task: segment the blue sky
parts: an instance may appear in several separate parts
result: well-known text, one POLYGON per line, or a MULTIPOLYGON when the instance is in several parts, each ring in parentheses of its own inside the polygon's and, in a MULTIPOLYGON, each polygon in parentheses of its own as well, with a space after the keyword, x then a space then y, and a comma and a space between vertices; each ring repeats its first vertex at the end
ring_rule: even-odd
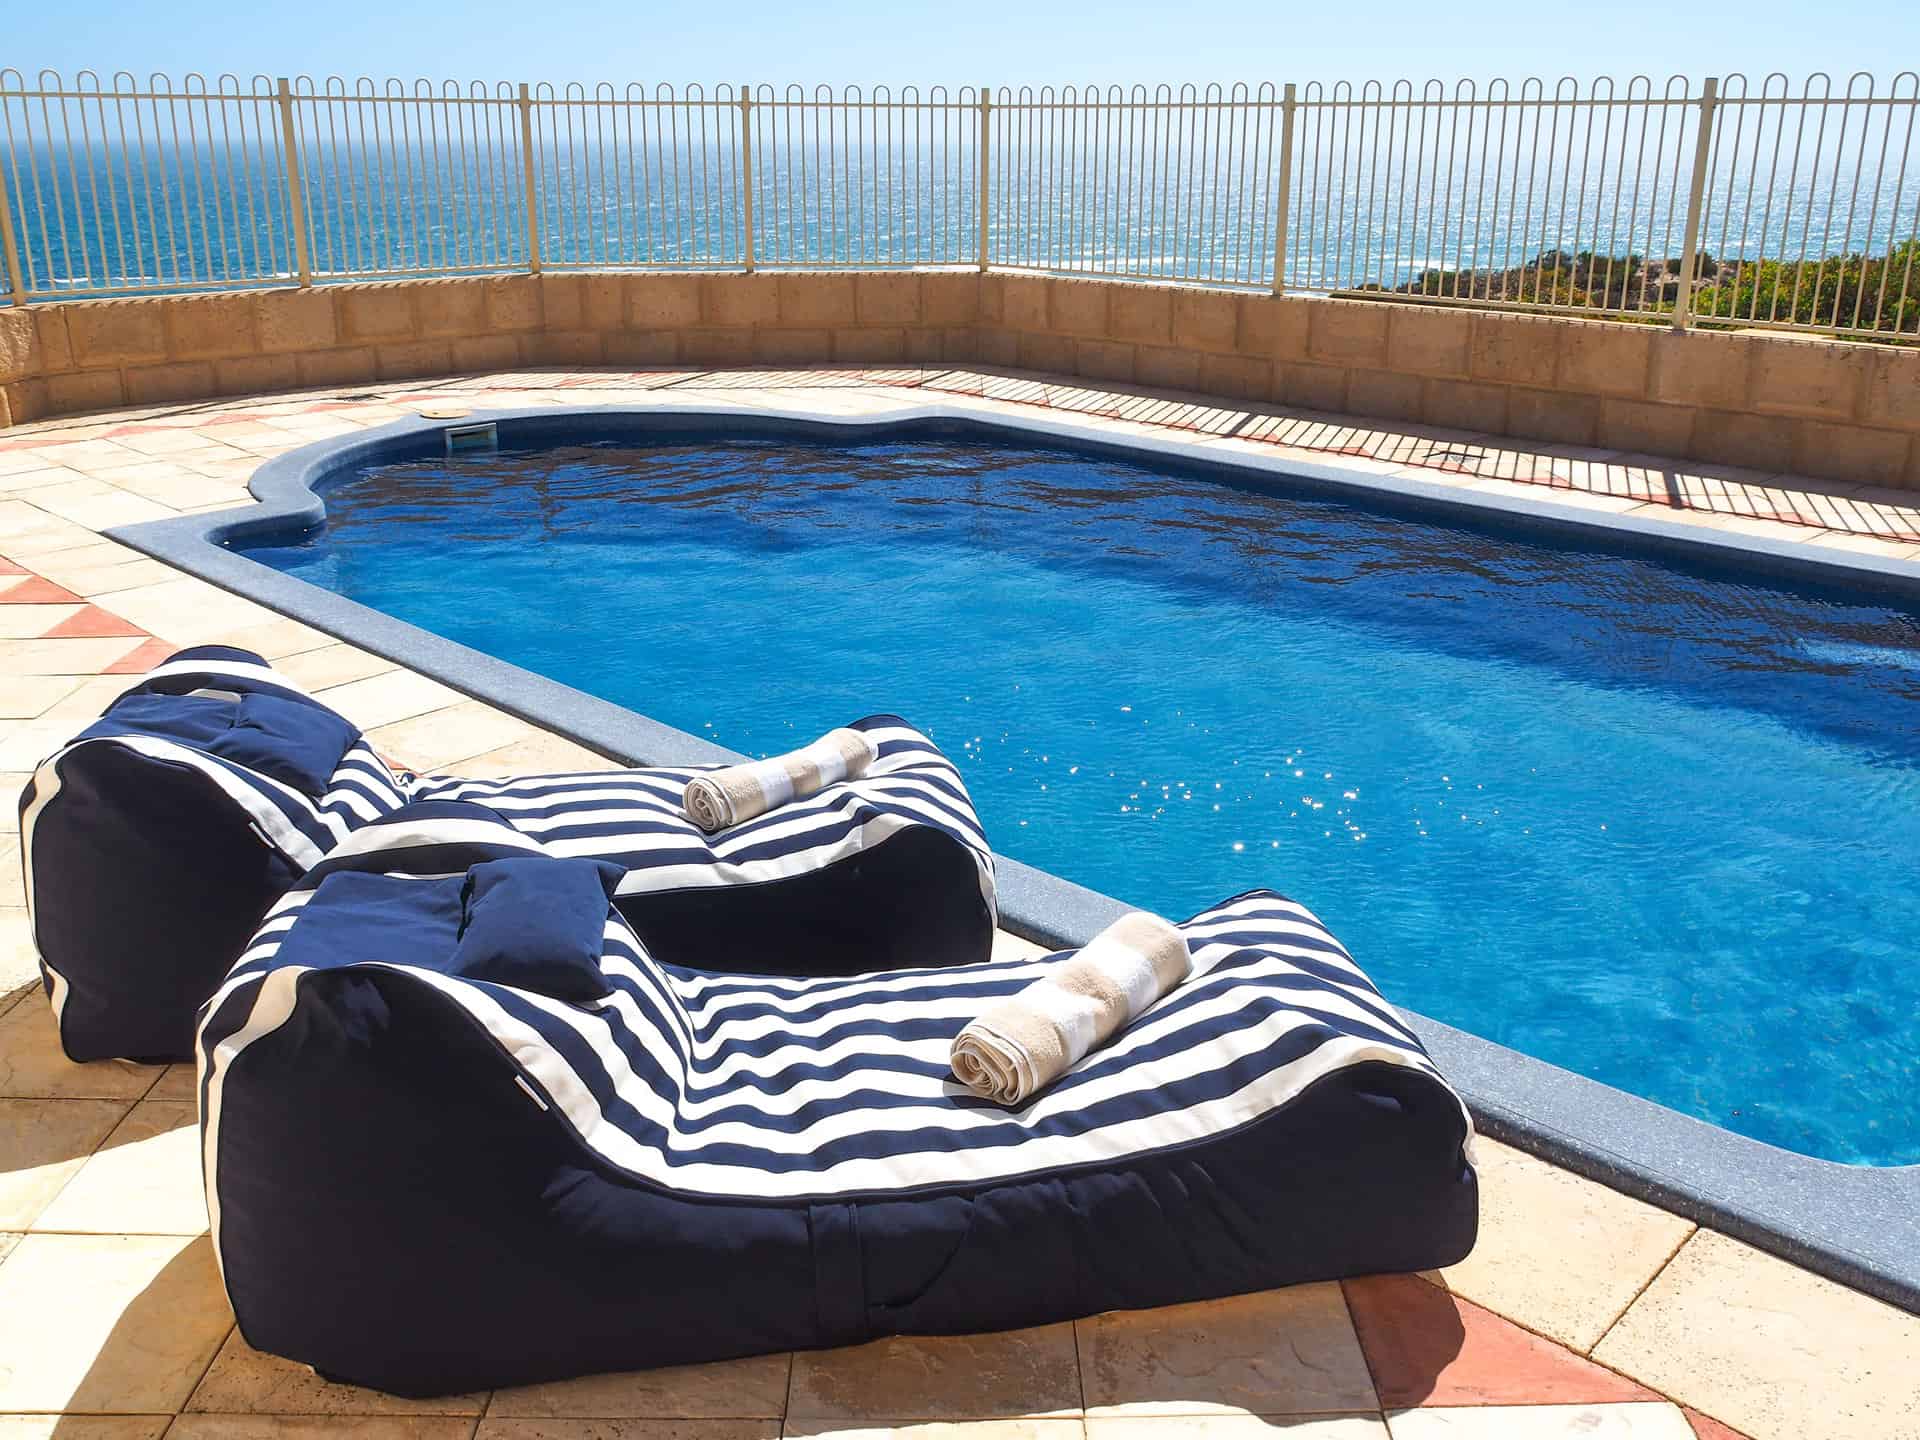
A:
POLYGON ((1920 62, 1920 3, 1909 0, 1685 0, 1619 0, 1589 7, 1524 0, 1392 0, 1304 5, 1262 0, 980 3, 946 4, 748 0, 664 4, 607 0, 327 0, 314 4, 229 0, 0 0, 0 68, 182 70, 520 79, 1008 83, 1299 79, 1559 75, 1704 74, 1873 70, 1920 62))

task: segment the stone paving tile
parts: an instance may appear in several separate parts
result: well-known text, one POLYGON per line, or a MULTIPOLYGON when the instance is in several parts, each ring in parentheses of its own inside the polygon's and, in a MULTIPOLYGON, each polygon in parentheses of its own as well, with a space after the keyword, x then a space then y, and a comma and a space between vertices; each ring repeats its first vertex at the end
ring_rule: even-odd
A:
POLYGON ((0 1415, 0 1440, 160 1440, 174 1419, 171 1415, 127 1416, 0 1415))
POLYGON ((193 577, 180 576, 175 579, 97 595, 95 602, 176 646, 207 643, 220 636, 242 628, 269 624, 281 618, 266 608, 193 577))
POLYGON ((563 737, 537 731, 533 735, 500 748, 460 761, 454 768, 459 774, 477 778, 490 778, 515 775, 593 771, 620 768, 614 761, 563 737))
POLYGON ((778 1440, 782 1433, 781 1422, 773 1419, 678 1419, 488 1418, 480 1421, 474 1433, 477 1440, 572 1440, 778 1440))
POLYGON ((410 671, 395 669, 366 678, 334 686, 326 691, 327 703, 364 731, 371 730, 433 711, 447 708, 469 698, 446 686, 410 671))
POLYGON ((20 1099, 107 1099, 132 1101, 142 1097, 159 1076, 158 1068, 121 1061, 103 1061, 78 1066, 61 1052, 51 1010, 45 1003, 18 1005, 0 1017, 0 1097, 20 1099))
POLYGON ((200 643, 225 645, 251 650, 281 668, 283 661, 295 655, 337 644, 336 637, 292 619, 277 617, 263 623, 245 626, 214 636, 200 643))
POLYGON ((1373 1382, 1339 1287, 1329 1282, 1150 1311, 1109 1313, 1075 1323, 1087 1413, 1091 1414, 1174 1415, 1228 1411, 1260 1415, 1323 1413, 1372 1409, 1376 1403, 1373 1382))
POLYGON ((227 1337, 182 1409, 219 1414, 364 1416, 369 1415, 479 1415, 485 1407, 485 1392, 424 1399, 410 1399, 321 1379, 310 1367, 260 1352, 247 1343, 235 1328, 227 1337))
POLYGON ((1429 1408, 1389 1414, 1387 1428, 1393 1440, 1695 1440, 1687 1422, 1677 1407, 1661 1402, 1602 1405, 1572 1405, 1429 1408))
POLYGON ((1762 1440, 1883 1440, 1920 1434, 1920 1318, 1804 1271, 1726 1236, 1703 1230, 1688 1243, 1594 1350, 1595 1358, 1640 1377, 1665 1393, 1762 1440))
POLYGON ((198 1089, 194 1063, 188 1062, 167 1065, 144 1098, 156 1101, 183 1101, 193 1105, 197 1103, 198 1089))
MULTIPOLYGON (((868 1421, 845 1422, 813 1420, 790 1421, 782 1433, 789 1440, 1084 1440, 1087 1432, 1082 1420, 1063 1418, 1010 1418, 954 1422, 868 1421)), ((703 1440, 697 1433, 687 1440, 703 1440)))
POLYGON ((472 1419, 458 1416, 285 1416, 185 1414, 173 1420, 165 1440, 467 1440, 474 1428, 472 1419))
POLYGON ((31 1234, 22 1239, 0 1268, 0 1412, 57 1411, 147 1414, 178 1410, 233 1323, 207 1238, 31 1234))
POLYGON ((120 1122, 130 1107, 125 1101, 0 1099, 0 1230, 25 1232, 74 1178, 91 1155, 120 1122))
POLYGON ((66 675, 89 676, 103 673, 137 649, 140 643, 130 638, 75 639, 0 640, 0 673, 15 675, 66 675))
POLYGON ((275 668, 297 683, 315 692, 399 669, 394 662, 347 644, 336 642, 274 660, 275 668))
POLYGON ((0 675, 0 719, 35 719, 79 688, 82 682, 78 677, 0 675))
POLYGON ((486 1412, 489 1417, 664 1418, 781 1418, 785 1412, 793 1356, 785 1353, 723 1362, 599 1376, 497 1391, 493 1395, 486 1412))
POLYGON ((1479 1240, 1468 1259, 1440 1272, 1448 1290, 1577 1350, 1588 1351, 1695 1229, 1693 1223, 1484 1137, 1477 1142, 1481 1203, 1479 1240))
MULTIPOLYGON (((0 997, 5 997, 24 987, 37 987, 40 983, 37 954, 33 945, 30 925, 25 909, 20 907, 0 907, 0 997)), ((9 1007, 0 1003, 0 1012, 9 1007)))
POLYGON ((86 608, 82 602, 45 604, 0 604, 0 638, 18 639, 42 636, 80 613, 86 608))
MULTIPOLYGON (((208 1220, 202 1178, 196 1103, 189 1101, 142 1099, 33 1222, 33 1230, 83 1233, 195 1235, 207 1230, 208 1220)), ((74 1104, 83 1102, 41 1102, 48 1104, 74 1104)))
POLYGON ((1234 1415, 1126 1417, 1088 1417, 1087 1440, 1192 1440, 1390 1440, 1383 1418, 1374 1414, 1306 1416, 1258 1416, 1234 1415))
POLYGON ((1652 1391, 1416 1276, 1385 1276, 1342 1282, 1382 1407, 1389 1409, 1430 1406, 1548 1403, 1575 1405, 1659 1399, 1652 1391))
POLYGON ((457 768, 456 762, 532 738, 538 733, 529 723, 478 701, 466 700, 450 706, 366 731, 366 738, 380 754, 421 772, 457 768))
POLYGON ((894 1337, 855 1347, 798 1354, 794 1360, 787 1412, 790 1419, 887 1420, 995 1419, 1078 1414, 1082 1403, 1071 1324, 1054 1325, 974 1336, 894 1337))

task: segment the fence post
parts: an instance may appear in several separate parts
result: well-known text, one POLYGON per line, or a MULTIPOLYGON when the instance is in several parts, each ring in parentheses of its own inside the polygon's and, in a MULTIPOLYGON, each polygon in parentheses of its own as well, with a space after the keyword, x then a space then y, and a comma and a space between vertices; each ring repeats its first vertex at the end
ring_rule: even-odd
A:
POLYGON ((311 262, 302 177, 296 133, 292 94, 289 79, 282 77, 276 81, 277 107, 282 144, 283 172, 286 178, 289 229, 291 233, 296 277, 301 288, 310 288, 312 284, 311 262))
POLYGON ((29 303, 23 273, 19 248, 12 218, 11 203, 5 171, 0 171, 0 255, 3 255, 11 305, 24 305, 29 303))
POLYGON ((537 275, 543 270, 540 244, 532 105, 529 88, 526 83, 519 83, 517 101, 524 188, 530 273, 537 275))
POLYGON ((750 275, 755 269, 755 229, 753 159, 752 148, 752 109, 751 88, 749 84, 742 86, 739 102, 740 112, 740 135, 741 177, 743 200, 742 212, 744 271, 750 275))
POLYGON ((976 166, 978 190, 978 229, 977 268, 984 273, 989 267, 990 204, 989 159, 991 132, 991 87, 983 84, 979 93, 979 133, 976 166))
POLYGON ((1275 265, 1272 293, 1277 296, 1284 293, 1288 245, 1297 91, 1296 83, 1288 82, 1283 87, 1278 194, 1275 209, 1275 265))
POLYGON ((1703 82, 1699 105, 1695 151, 1684 231, 1679 280, 1673 315, 1673 329, 1683 332, 1690 324, 1699 239, 1717 109, 1717 78, 1708 77, 1703 82))

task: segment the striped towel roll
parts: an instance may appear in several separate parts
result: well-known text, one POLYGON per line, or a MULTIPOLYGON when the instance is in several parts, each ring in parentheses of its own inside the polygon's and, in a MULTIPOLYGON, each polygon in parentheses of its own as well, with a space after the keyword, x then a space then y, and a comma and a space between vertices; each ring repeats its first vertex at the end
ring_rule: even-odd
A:
POLYGON ((721 768, 692 778, 686 786, 682 803, 686 814, 702 831, 710 834, 769 812, 793 799, 803 799, 840 780, 859 777, 878 756, 874 745, 863 732, 839 727, 801 749, 760 761, 721 768))
POLYGON ((1003 1105, 1019 1105, 1050 1084, 1188 977, 1192 964, 1185 936, 1168 921, 1144 912, 1132 912, 1115 922, 1075 955, 1017 993, 995 1003, 963 1029, 953 1044, 950 1061, 954 1075, 971 1091, 1003 1105))

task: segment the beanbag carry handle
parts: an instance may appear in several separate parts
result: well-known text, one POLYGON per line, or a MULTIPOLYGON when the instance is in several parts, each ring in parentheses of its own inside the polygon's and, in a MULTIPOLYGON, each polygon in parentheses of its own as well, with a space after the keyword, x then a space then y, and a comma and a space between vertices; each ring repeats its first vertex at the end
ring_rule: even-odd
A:
POLYGON ((115 700, 99 720, 77 739, 115 737, 130 734, 175 741, 266 776, 314 797, 325 793, 345 754, 361 739, 361 731, 329 707, 276 674, 253 652, 223 646, 204 646, 182 652, 115 700))

